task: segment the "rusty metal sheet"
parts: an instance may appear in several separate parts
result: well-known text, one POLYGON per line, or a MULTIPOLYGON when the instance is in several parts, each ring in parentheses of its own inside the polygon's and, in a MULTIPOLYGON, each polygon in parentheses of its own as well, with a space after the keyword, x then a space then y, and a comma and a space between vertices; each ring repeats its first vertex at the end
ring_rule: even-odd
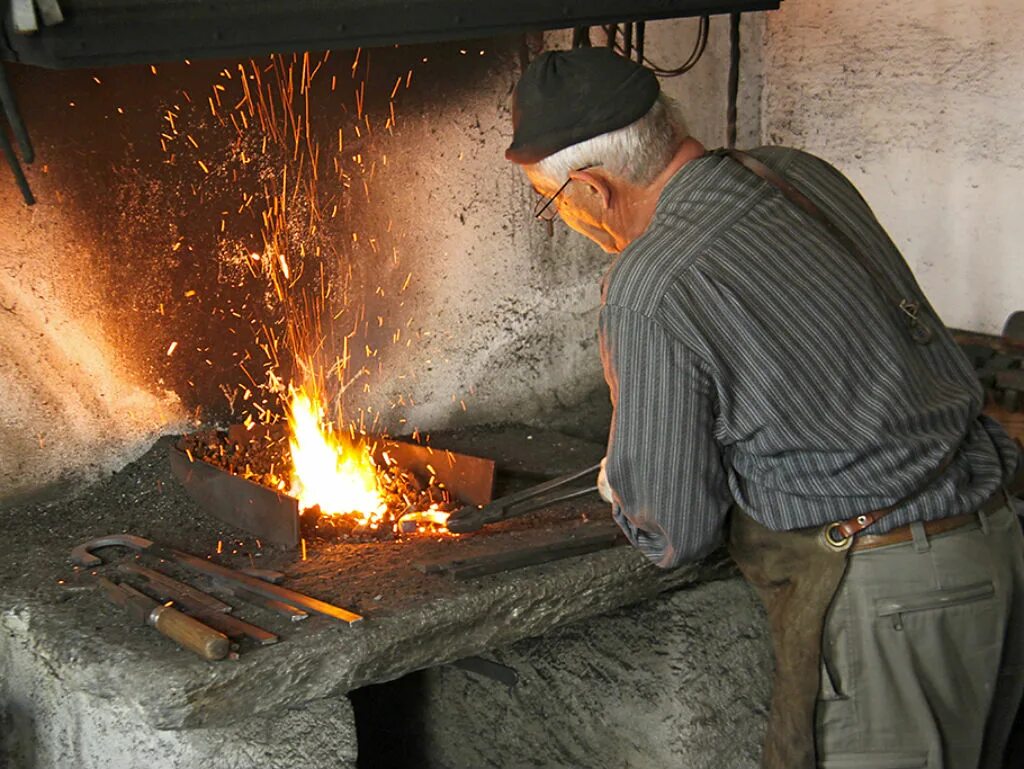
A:
POLYGON ((299 543, 299 512, 297 500, 290 496, 232 474, 204 461, 192 459, 176 445, 169 447, 169 457, 172 470, 188 494, 205 512, 218 519, 273 543, 293 547, 299 543))
POLYGON ((378 453, 386 452, 402 468, 411 472, 424 479, 434 476, 457 499, 466 505, 484 505, 492 500, 495 474, 495 461, 400 440, 387 440, 378 448, 378 453))

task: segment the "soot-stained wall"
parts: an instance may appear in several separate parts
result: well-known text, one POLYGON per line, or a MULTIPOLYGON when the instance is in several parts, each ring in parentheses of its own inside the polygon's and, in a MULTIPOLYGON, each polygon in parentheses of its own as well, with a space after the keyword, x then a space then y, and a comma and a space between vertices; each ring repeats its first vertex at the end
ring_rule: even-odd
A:
MULTIPOLYGON (((278 394, 266 390, 269 365, 282 382, 300 379, 284 330, 287 318, 319 324, 313 354, 323 372, 342 358, 346 376, 327 375, 329 396, 351 418, 397 433, 513 419, 593 432, 607 406, 595 339, 600 279, 610 262, 608 256, 558 223, 551 231, 531 218, 535 194, 502 155, 510 137, 510 95, 527 55, 522 37, 464 43, 343 52, 270 60, 175 63, 92 71, 8 70, 38 152, 28 174, 39 204, 24 208, 12 184, 0 186, 0 500, 52 481, 117 467, 147 446, 153 434, 279 409, 278 394), (267 225, 276 194, 288 203, 283 226, 267 225), (580 402, 598 405, 587 428, 574 423, 580 402), (311 192, 311 164, 319 171, 311 192)), ((664 84, 682 103, 695 134, 713 146, 724 139, 727 20, 714 19, 708 52, 692 73, 664 84)), ((664 67, 685 59, 694 40, 695 20, 649 24, 647 53, 664 67)), ((740 136, 757 136, 756 76, 744 79, 740 136)), ((749 59, 756 62, 759 22, 744 22, 749 59)), ((551 33, 546 46, 567 46, 567 33, 551 33)))

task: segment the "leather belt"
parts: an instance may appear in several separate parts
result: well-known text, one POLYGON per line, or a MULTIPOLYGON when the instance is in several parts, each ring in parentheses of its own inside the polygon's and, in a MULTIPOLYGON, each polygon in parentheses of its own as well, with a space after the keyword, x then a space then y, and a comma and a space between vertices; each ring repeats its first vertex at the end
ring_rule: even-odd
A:
MULTIPOLYGON (((989 515, 1009 505, 1009 498, 1002 489, 998 489, 976 512, 923 522, 923 528, 926 535, 933 536, 951 531, 973 523, 979 524, 979 514, 989 515)), ((913 540, 913 534, 910 523, 894 529, 884 534, 875 535, 861 534, 856 537, 850 549, 851 553, 888 545, 905 543, 913 540)))

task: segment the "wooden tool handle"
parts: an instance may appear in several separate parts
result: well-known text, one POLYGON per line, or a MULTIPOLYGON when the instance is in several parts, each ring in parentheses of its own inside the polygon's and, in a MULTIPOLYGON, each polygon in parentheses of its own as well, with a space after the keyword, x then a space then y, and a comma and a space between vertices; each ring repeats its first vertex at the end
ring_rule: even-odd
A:
POLYGON ((159 632, 185 648, 208 660, 219 660, 226 657, 230 648, 230 642, 227 636, 211 628, 199 621, 171 607, 159 606, 149 615, 149 623, 159 632))

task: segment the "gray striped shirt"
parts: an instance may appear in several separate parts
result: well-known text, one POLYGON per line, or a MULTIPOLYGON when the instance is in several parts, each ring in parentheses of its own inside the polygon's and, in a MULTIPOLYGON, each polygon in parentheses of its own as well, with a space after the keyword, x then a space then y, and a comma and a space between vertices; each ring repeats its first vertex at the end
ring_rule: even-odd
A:
MULTIPOLYGON (((984 396, 970 365, 932 310, 927 317, 936 337, 925 347, 912 341, 905 323, 862 268, 824 228, 760 178, 727 157, 708 156, 686 163, 663 190, 651 226, 619 256, 606 277, 600 323, 602 357, 614 404, 606 473, 614 495, 613 515, 633 543, 663 567, 703 556, 720 541, 725 515, 734 501, 753 518, 775 530, 819 525, 890 505, 918 488, 958 444, 950 467, 922 494, 868 530, 876 534, 915 520, 929 520, 971 511, 987 499, 1018 464, 1017 450, 997 423, 980 414, 984 396)), ((761 148, 750 153, 789 179, 840 226, 903 295, 921 296, 910 269, 855 188, 834 167, 808 154, 788 148, 761 148)))

